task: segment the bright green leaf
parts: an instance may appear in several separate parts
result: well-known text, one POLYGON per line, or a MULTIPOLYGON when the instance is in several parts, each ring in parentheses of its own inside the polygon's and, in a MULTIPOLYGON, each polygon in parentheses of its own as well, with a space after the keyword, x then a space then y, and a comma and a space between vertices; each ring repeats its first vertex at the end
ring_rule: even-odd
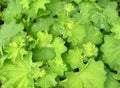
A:
POLYGON ((49 30, 50 25, 52 24, 53 20, 51 17, 45 17, 47 18, 42 18, 38 19, 36 23, 33 24, 31 28, 31 32, 36 34, 36 32, 40 31, 44 31, 49 30))
POLYGON ((64 59, 65 63, 69 64, 72 68, 72 69, 79 68, 83 67, 84 63, 83 65, 83 60, 82 51, 79 49, 72 49, 67 52, 69 53, 66 53, 63 57, 63 61, 64 59))
POLYGON ((7 23, 1 26, 0 35, 0 45, 6 45, 10 40, 12 38, 19 33, 21 33, 24 27, 23 28, 23 24, 19 23, 21 24, 17 24, 13 22, 9 23, 7 23))
POLYGON ((57 56, 61 55, 63 53, 67 50, 66 46, 64 45, 65 43, 63 39, 59 37, 57 37, 53 40, 52 44, 52 48, 53 47, 55 51, 57 56))
POLYGON ((31 1, 32 0, 18 0, 18 1, 22 6, 23 8, 27 8, 28 10, 29 6, 29 5, 31 1))
POLYGON ((85 43, 90 42, 98 45, 98 44, 102 43, 103 40, 102 39, 103 35, 102 34, 98 28, 91 25, 85 25, 85 31, 86 29, 85 33, 86 32, 84 39, 84 41, 85 43))
POLYGON ((105 42, 104 43, 101 48, 101 50, 103 53, 103 61, 109 65, 112 69, 119 71, 120 70, 119 66, 120 66, 119 60, 120 62, 119 56, 120 58, 120 50, 119 52, 120 48, 120 40, 119 39, 115 39, 112 35, 106 35, 104 39, 105 42))
POLYGON ((105 88, 120 88, 120 83, 116 80, 114 78, 112 73, 108 72, 107 74, 107 78, 105 82, 105 88))
POLYGON ((15 0, 11 0, 8 2, 8 6, 3 12, 3 20, 6 22, 10 22, 8 23, 12 22, 16 22, 15 21, 16 16, 18 19, 20 16, 20 14, 22 9, 19 3, 18 4, 15 0))
POLYGON ((89 42, 85 44, 83 44, 83 48, 84 50, 85 56, 89 57, 93 57, 91 56, 96 57, 98 52, 98 51, 97 47, 93 44, 89 42))
POLYGON ((52 40, 52 34, 48 34, 47 32, 41 32, 41 31, 37 33, 37 43, 36 41, 37 45, 37 48, 44 47, 48 46, 48 48, 52 40))
POLYGON ((52 71, 57 74, 61 76, 63 76, 65 71, 67 70, 66 64, 64 63, 61 57, 62 56, 56 56, 55 58, 49 61, 49 64, 52 71))
POLYGON ((50 3, 50 0, 35 0, 32 2, 31 3, 30 7, 31 7, 28 13, 28 16, 34 18, 37 14, 39 9, 47 10, 46 9, 46 8, 45 4, 50 3))
POLYGON ((35 86, 39 86, 43 88, 49 88, 54 86, 58 83, 55 81, 56 75, 56 74, 48 71, 48 72, 45 70, 41 70, 41 73, 40 73, 41 77, 37 80, 35 84, 37 85, 35 86), (42 76, 41 74, 42 73, 42 76))
POLYGON ((116 21, 113 25, 112 29, 111 30, 114 34, 115 32, 115 38, 120 39, 120 23, 118 21, 116 24, 116 21))
POLYGON ((65 87, 63 88, 104 88, 104 84, 106 77, 106 72, 104 70, 104 66, 102 62, 101 61, 95 62, 94 60, 90 60, 83 69, 80 70, 82 71, 75 73, 71 72, 71 73, 66 74, 67 78, 59 83, 63 86, 65 87))
POLYGON ((81 25, 78 24, 74 25, 74 26, 72 30, 71 29, 72 33, 72 36, 68 37, 68 41, 71 42, 72 42, 73 45, 75 45, 79 43, 81 44, 83 41, 84 36, 85 38, 85 30, 84 25, 81 25))
POLYGON ((32 67, 32 61, 31 57, 32 59, 32 55, 30 52, 29 54, 25 56, 23 60, 18 58, 14 63, 10 61, 6 61, 3 66, 4 67, 0 68, 0 76, 5 78, 4 79, 2 82, 2 88, 8 88, 9 85, 9 88, 34 88, 34 80, 33 80, 35 76, 37 73, 38 71, 39 73, 39 69, 32 67), (35 74, 32 73, 36 72, 35 73, 35 74))

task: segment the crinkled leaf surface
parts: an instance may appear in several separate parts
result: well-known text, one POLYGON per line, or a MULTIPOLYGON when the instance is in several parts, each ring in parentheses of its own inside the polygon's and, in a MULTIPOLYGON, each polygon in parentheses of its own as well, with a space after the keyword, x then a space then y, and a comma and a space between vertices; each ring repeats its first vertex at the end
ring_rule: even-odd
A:
MULTIPOLYGON (((105 7, 105 9, 101 8, 100 6, 99 10, 100 8, 99 12, 97 9, 94 14, 94 9, 92 12, 91 18, 90 18, 93 23, 99 28, 101 29, 101 28, 106 30, 107 31, 111 30, 110 29, 110 25, 112 22, 117 20, 118 18, 118 14, 116 10, 117 6, 116 8, 117 4, 116 2, 108 2, 105 7), (109 14, 110 13, 112 14, 109 14)), ((99 8, 99 5, 98 6, 99 8)))
POLYGON ((62 1, 58 0, 51 0, 51 3, 49 3, 45 6, 50 10, 51 10, 53 15, 57 14, 63 9, 63 5, 64 5, 62 1), (56 4, 57 4, 57 5, 56 6, 56 4))
POLYGON ((55 58, 49 61, 49 64, 52 71, 61 76, 65 75, 64 74, 64 73, 67 69, 66 65, 62 59, 61 56, 56 56, 55 58))
POLYGON ((112 29, 111 30, 114 34, 115 32, 115 38, 120 39, 120 22, 115 23, 117 22, 115 22, 113 25, 112 29))
POLYGON ((90 19, 89 19, 92 13, 93 10, 94 12, 94 8, 95 9, 93 4, 89 2, 85 1, 87 2, 81 2, 79 5, 80 11, 81 11, 79 16, 80 18, 80 23, 83 24, 89 24, 90 23, 90 19))
POLYGON ((93 44, 89 42, 85 44, 83 44, 83 48, 84 50, 85 56, 90 57, 96 57, 98 52, 98 51, 97 47, 93 44))
POLYGON ((37 47, 36 45, 37 48, 49 46, 52 40, 52 35, 47 33, 48 32, 38 32, 37 35, 37 47))
POLYGON ((14 0, 10 0, 8 3, 8 8, 7 6, 6 10, 3 11, 3 20, 6 22, 14 22, 15 21, 15 17, 19 17, 18 18, 20 17, 20 13, 22 9, 20 4, 18 3, 14 0))
POLYGON ((61 55, 63 53, 67 50, 66 46, 64 45, 65 43, 63 39, 59 37, 57 37, 53 40, 52 44, 52 48, 53 47, 55 51, 57 56, 61 55))
POLYGON ((96 44, 100 44, 102 42, 102 38, 103 36, 99 29, 98 28, 93 26, 90 24, 89 25, 85 25, 85 34, 86 36, 84 38, 84 42, 90 42, 96 44))
POLYGON ((4 45, 8 43, 12 37, 13 37, 19 33, 21 33, 24 27, 23 26, 21 23, 17 24, 13 22, 9 23, 7 25, 7 23, 1 26, 0 33, 0 45, 4 45))
POLYGON ((119 60, 120 62, 119 56, 120 58, 120 40, 113 37, 115 36, 111 35, 106 35, 104 39, 105 42, 104 43, 101 48, 101 50, 103 53, 103 61, 109 65, 112 69, 119 71, 120 70, 119 66, 120 66, 119 60))
POLYGON ((33 0, 31 3, 29 12, 28 13, 29 17, 30 17, 34 18, 37 14, 39 9, 47 10, 46 9, 46 8, 45 4, 50 3, 50 0, 33 0))
POLYGON ((51 17, 47 17, 45 18, 41 18, 38 20, 37 21, 37 22, 32 25, 31 30, 32 33, 35 33, 39 31, 49 30, 50 25, 52 24, 53 20, 51 17))
POLYGON ((39 86, 43 88, 49 88, 55 86, 57 83, 55 79, 56 78, 56 74, 51 72, 50 73, 48 69, 48 71, 41 70, 45 72, 44 73, 42 76, 43 77, 41 77, 37 80, 35 84, 37 85, 35 86, 39 86))
POLYGON ((32 55, 30 52, 29 54, 25 56, 23 60, 22 60, 18 58, 14 63, 10 61, 6 61, 3 66, 4 67, 0 68, 0 76, 4 78, 2 86, 2 88, 9 88, 7 87, 14 88, 34 88, 34 80, 33 82, 34 76, 40 71, 36 68, 32 67, 32 61, 31 57, 32 59, 32 55), (32 73, 36 72, 35 73, 35 74, 32 73))
POLYGON ((14 61, 15 61, 16 57, 17 58, 23 59, 23 57, 27 52, 24 48, 16 47, 8 47, 6 50, 6 51, 8 54, 8 59, 10 59, 14 61))
POLYGON ((119 88, 120 86, 119 79, 120 81, 120 48, 119 50, 120 44, 120 26, 119 28, 120 22, 120 0, 0 0, 0 88, 119 88))
POLYGON ((84 25, 79 25, 77 23, 71 31, 72 31, 72 37, 71 35, 68 39, 69 42, 72 42, 73 45, 76 45, 78 43, 82 43, 83 41, 84 36, 85 38, 85 30, 84 25))
POLYGON ((72 49, 67 52, 69 53, 65 53, 63 57, 63 59, 65 62, 66 63, 70 65, 73 69, 78 68, 80 68, 83 64, 83 59, 82 61, 83 57, 82 59, 83 55, 82 57, 82 51, 79 49, 72 49))
POLYGON ((85 68, 81 69, 81 71, 79 72, 73 73, 73 72, 66 74, 67 78, 59 83, 61 84, 61 85, 65 87, 63 88, 104 88, 104 83, 106 78, 105 76, 106 72, 105 72, 103 63, 100 61, 96 62, 93 60, 91 60, 87 63, 89 64, 86 64, 85 68))
POLYGON ((18 0, 18 1, 22 6, 23 8, 27 8, 28 10, 29 6, 29 5, 31 1, 32 0, 18 0))

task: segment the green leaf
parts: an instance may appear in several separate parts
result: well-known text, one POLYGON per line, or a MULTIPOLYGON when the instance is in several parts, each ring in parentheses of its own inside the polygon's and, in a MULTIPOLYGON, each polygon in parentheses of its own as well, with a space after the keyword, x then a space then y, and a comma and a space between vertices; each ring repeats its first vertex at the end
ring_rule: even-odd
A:
POLYGON ((5 49, 6 54, 7 52, 8 58, 8 59, 12 59, 10 60, 15 61, 17 57, 18 58, 23 59, 23 56, 28 53, 27 52, 25 49, 18 46, 17 43, 14 42, 10 44, 10 46, 5 49))
POLYGON ((98 1, 96 0, 88 0, 92 2, 98 1))
POLYGON ((102 43, 103 40, 102 39, 103 35, 98 28, 91 25, 85 25, 85 31, 86 29, 85 33, 86 31, 85 35, 84 40, 85 43, 90 42, 98 45, 98 44, 102 43))
POLYGON ((83 0, 72 0, 74 1, 78 4, 83 0))
POLYGON ((4 47, 0 46, 0 55, 3 55, 3 48, 4 47))
POLYGON ((3 66, 4 67, 0 68, 0 75, 3 79, 4 77, 4 80, 2 80, 2 88, 9 88, 7 87, 12 88, 34 88, 34 80, 33 80, 37 73, 38 71, 39 73, 39 69, 32 67, 32 58, 31 60, 32 56, 32 53, 28 53, 30 54, 25 55, 24 59, 22 60, 18 58, 14 63, 10 61, 6 61, 3 66))
POLYGON ((67 38, 67 37, 72 35, 71 32, 73 31, 71 31, 73 28, 73 24, 72 20, 67 18, 66 16, 61 16, 63 17, 58 17, 53 23, 49 31, 51 33, 55 36, 63 36, 63 38, 67 38))
POLYGON ((83 44, 83 48, 84 50, 85 56, 90 57, 96 57, 98 53, 98 48, 93 44, 89 42, 85 44, 83 44))
POLYGON ((50 3, 50 0, 35 0, 32 2, 31 3, 30 7, 31 7, 28 13, 28 16, 34 18, 37 14, 39 9, 47 10, 46 9, 46 8, 45 4, 50 3))
POLYGON ((45 6, 52 12, 53 16, 54 15, 58 14, 63 8, 64 3, 62 1, 58 0, 50 0, 52 1, 45 6))
POLYGON ((53 18, 51 17, 44 17, 46 18, 41 18, 37 20, 37 22, 33 24, 31 28, 31 32, 36 34, 36 32, 40 31, 44 31, 49 30, 49 28, 53 21, 53 18))
POLYGON ((94 14, 94 11, 90 19, 94 24, 94 25, 100 29, 104 29, 105 31, 109 31, 110 27, 110 25, 107 20, 107 16, 106 18, 105 14, 103 14, 103 12, 96 11, 94 14))
POLYGON ((117 22, 113 23, 113 26, 111 30, 114 34, 115 32, 115 38, 120 39, 120 23, 119 22, 115 23, 117 22))
POLYGON ((74 10, 74 5, 70 4, 72 3, 67 3, 69 4, 66 4, 64 8, 66 12, 70 12, 74 10))
POLYGON ((29 6, 29 5, 31 1, 32 0, 18 0, 18 1, 22 6, 23 9, 27 8, 28 10, 29 6))
POLYGON ((52 44, 52 48, 53 47, 56 53, 56 56, 58 56, 65 52, 67 49, 65 45, 64 46, 65 43, 63 39, 59 37, 57 37, 53 40, 52 44))
POLYGON ((45 62, 49 60, 54 58, 56 54, 53 48, 51 47, 42 47, 44 48, 39 48, 38 50, 38 48, 34 50, 33 51, 33 61, 37 62, 36 61, 38 62, 39 61, 44 61, 45 62))
POLYGON ((113 1, 110 2, 109 1, 105 8, 103 14, 105 14, 105 16, 106 16, 109 23, 111 23, 115 21, 118 21, 118 13, 116 9, 117 7, 117 2, 113 1), (111 13, 111 14, 110 15, 110 13, 111 13))
POLYGON ((71 29, 72 33, 72 36, 68 37, 68 41, 72 43, 74 45, 79 44, 77 43, 81 44, 83 41, 84 36, 85 38, 85 30, 84 25, 75 24, 73 27, 72 31, 71 29))
POLYGON ((12 59, 10 60, 15 61, 16 57, 17 58, 23 59, 23 56, 28 53, 27 52, 24 48, 25 46, 25 40, 22 38, 25 38, 24 35, 19 36, 21 35, 16 35, 15 39, 14 37, 10 39, 12 40, 10 41, 9 45, 4 48, 4 52, 6 53, 7 57, 7 59, 12 59))
POLYGON ((59 19, 56 20, 58 21, 53 22, 53 23, 50 29, 49 28, 49 33, 54 35, 55 36, 61 36, 65 33, 62 33, 65 31, 63 25, 62 26, 59 19))
POLYGON ((120 48, 120 40, 119 39, 115 39, 112 35, 106 35, 104 39, 105 42, 104 43, 101 48, 101 50, 103 53, 103 61, 107 64, 113 69, 119 71, 120 71, 120 67, 119 69, 120 64, 119 61, 120 61, 119 56, 120 58, 120 50, 119 52, 120 48))
POLYGON ((41 17, 50 15, 51 13, 51 11, 49 10, 39 10, 38 15, 39 16, 41 17))
POLYGON ((65 71, 67 70, 66 64, 64 63, 61 57, 62 56, 56 56, 55 58, 49 61, 50 69, 55 73, 58 75, 63 76, 65 71))
POLYGON ((7 56, 6 55, 2 55, 1 57, 0 55, 0 67, 2 67, 4 63, 7 58, 7 56))
POLYGON ((40 86, 42 88, 49 88, 54 86, 58 83, 55 81, 56 75, 56 74, 52 72, 47 69, 47 71, 43 69, 40 71, 40 76, 42 76, 38 79, 37 80, 35 84, 36 86, 40 86))
POLYGON ((82 24, 89 24, 90 22, 90 17, 92 13, 92 11, 96 10, 95 9, 95 6, 91 3, 87 1, 86 1, 84 2, 83 2, 79 4, 80 12, 79 17, 81 25, 82 24))
MULTIPOLYGON (((50 3, 50 0, 37 0, 39 5, 34 7, 36 7, 36 10, 38 6, 40 9, 46 10, 45 4, 50 3)), ((37 3, 37 2, 36 1, 36 3, 37 3)))
POLYGON ((63 56, 63 60, 66 61, 64 62, 68 64, 73 68, 71 69, 80 68, 84 66, 83 61, 83 57, 82 59, 83 55, 82 57, 82 51, 79 49, 72 49, 67 52, 69 53, 65 53, 63 56))
POLYGON ((120 22, 120 0, 0 0, 0 88, 115 88, 120 88, 120 82, 119 84, 120 76, 120 43, 120 26, 119 28, 120 22))
POLYGON ((114 79, 116 78, 114 78, 112 73, 109 72, 105 75, 107 75, 107 78, 105 82, 105 88, 120 88, 120 83, 116 80, 114 79))
POLYGON ((17 24, 13 22, 9 23, 5 23, 5 24, 1 26, 0 35, 0 45, 6 45, 10 40, 12 38, 19 33, 21 33, 24 28, 22 23, 17 24))
POLYGON ((102 7, 105 7, 108 3, 109 2, 111 1, 109 0, 98 0, 98 4, 102 7))
POLYGON ((106 77, 106 72, 104 70, 104 66, 102 62, 101 61, 95 62, 94 60, 90 60, 83 69, 82 68, 80 72, 76 72, 76 73, 71 72, 65 75, 68 77, 64 80, 60 82, 61 85, 65 87, 63 88, 104 88, 104 84, 106 77))
POLYGON ((104 29, 105 31, 109 31, 110 29, 110 24, 114 23, 113 22, 118 20, 118 12, 116 11, 117 5, 117 3, 115 2, 108 2, 104 9, 103 9, 99 11, 95 10, 97 11, 92 11, 92 14, 90 18, 93 23, 100 29, 104 29))
POLYGON ((52 34, 48 34, 47 32, 43 32, 39 31, 41 32, 37 32, 37 39, 36 43, 37 45, 36 46, 37 48, 44 47, 48 46, 49 48, 49 44, 51 46, 50 44, 52 40, 52 34))
POLYGON ((7 8, 3 11, 3 20, 6 22, 10 22, 8 23, 13 22, 17 21, 15 19, 16 17, 19 18, 22 16, 20 14, 22 9, 20 4, 18 3, 14 0, 10 0, 8 3, 8 4, 7 8))

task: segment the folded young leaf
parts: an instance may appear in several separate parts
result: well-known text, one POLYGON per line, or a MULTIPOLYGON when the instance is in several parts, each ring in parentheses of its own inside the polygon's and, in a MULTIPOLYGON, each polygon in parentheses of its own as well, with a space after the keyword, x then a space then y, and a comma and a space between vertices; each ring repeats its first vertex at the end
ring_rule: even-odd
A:
POLYGON ((67 69, 66 65, 62 59, 61 56, 56 56, 56 57, 48 62, 49 66, 50 64, 50 69, 55 73, 58 75, 63 76, 65 71, 67 71, 67 69))

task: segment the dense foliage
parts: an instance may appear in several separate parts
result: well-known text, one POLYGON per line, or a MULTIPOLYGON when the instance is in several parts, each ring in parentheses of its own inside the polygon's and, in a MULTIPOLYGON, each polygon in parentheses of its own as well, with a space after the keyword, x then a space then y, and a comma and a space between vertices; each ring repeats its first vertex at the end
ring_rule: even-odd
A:
POLYGON ((120 9, 120 2, 116 0, 0 0, 0 80, 2 88, 120 88, 120 82, 119 84, 120 78, 120 19, 119 15, 120 9))

